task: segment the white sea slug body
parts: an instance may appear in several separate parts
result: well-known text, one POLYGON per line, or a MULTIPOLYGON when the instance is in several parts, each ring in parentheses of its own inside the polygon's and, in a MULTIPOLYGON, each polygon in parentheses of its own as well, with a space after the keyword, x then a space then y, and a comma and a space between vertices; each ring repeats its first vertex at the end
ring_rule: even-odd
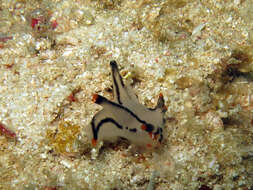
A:
POLYGON ((120 74, 118 68, 116 61, 111 61, 110 64, 112 72, 113 87, 114 101, 111 101, 102 96, 95 94, 93 96, 93 102, 97 103, 104 108, 96 114, 93 118, 88 129, 92 131, 92 144, 95 145, 97 141, 114 141, 121 137, 126 139, 132 143, 138 146, 156 147, 158 145, 162 142, 163 138, 164 114, 165 110, 164 101, 162 94, 160 94, 157 105, 154 109, 147 108, 138 102, 137 98, 130 86, 124 84, 120 74))

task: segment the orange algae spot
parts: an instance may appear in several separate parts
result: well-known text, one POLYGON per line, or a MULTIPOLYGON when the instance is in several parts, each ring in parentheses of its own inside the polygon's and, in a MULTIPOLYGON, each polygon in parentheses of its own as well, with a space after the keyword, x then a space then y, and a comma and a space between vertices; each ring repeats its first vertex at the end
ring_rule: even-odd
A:
POLYGON ((0 35, 0 42, 7 42, 8 40, 12 40, 14 38, 11 36, 5 36, 1 37, 0 35))
POLYGON ((0 134, 1 134, 7 137, 11 138, 15 138, 16 136, 16 134, 9 129, 2 123, 0 121, 0 134))
POLYGON ((39 19, 33 18, 31 20, 31 27, 34 29, 37 24, 39 23, 39 19))
POLYGON ((76 95, 79 91, 80 92, 81 89, 79 88, 77 88, 73 90, 72 91, 67 97, 67 99, 70 103, 75 102, 79 101, 78 100, 76 97, 76 95))
POLYGON ((98 94, 93 94, 92 101, 95 103, 96 102, 98 98, 98 94))
POLYGON ((137 163, 141 163, 145 161, 146 161, 146 160, 145 156, 141 154, 141 156, 140 154, 137 158, 137 163))
POLYGON ((41 36, 45 36, 52 35, 52 32, 57 28, 58 24, 58 22, 54 19, 55 20, 50 19, 52 18, 52 13, 47 9, 42 9, 38 8, 27 14, 27 20, 30 26, 33 30, 32 30, 35 35, 41 36))
POLYGON ((77 99, 73 93, 72 93, 66 98, 71 102, 76 102, 77 100, 77 99))
POLYGON ((57 153, 64 154, 72 154, 78 151, 75 148, 75 143, 78 137, 78 135, 80 132, 80 128, 78 125, 74 125, 69 122, 62 121, 64 122, 60 122, 56 131, 50 130, 48 130, 46 136, 49 141, 49 143, 54 149, 57 153))
POLYGON ((57 21, 55 20, 54 19, 51 23, 52 30, 53 29, 55 29, 58 25, 57 21))

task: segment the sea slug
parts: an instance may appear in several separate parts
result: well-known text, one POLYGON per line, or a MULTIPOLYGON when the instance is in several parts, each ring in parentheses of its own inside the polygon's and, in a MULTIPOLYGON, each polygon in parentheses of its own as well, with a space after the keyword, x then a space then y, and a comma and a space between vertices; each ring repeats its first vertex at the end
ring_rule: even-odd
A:
POLYGON ((111 61, 110 64, 112 72, 113 89, 114 99, 113 101, 109 100, 102 96, 97 94, 93 94, 93 102, 97 103, 104 108, 96 114, 93 118, 90 124, 89 129, 91 131, 92 135, 91 141, 94 146, 96 145, 97 141, 107 141, 114 142, 119 138, 123 138, 134 144, 138 146, 155 147, 159 146, 163 139, 164 119, 164 115, 165 109, 163 96, 164 95, 160 94, 157 104, 155 108, 147 108, 141 104, 139 102, 137 97, 132 90, 130 86, 124 84, 117 65, 116 61, 111 61))

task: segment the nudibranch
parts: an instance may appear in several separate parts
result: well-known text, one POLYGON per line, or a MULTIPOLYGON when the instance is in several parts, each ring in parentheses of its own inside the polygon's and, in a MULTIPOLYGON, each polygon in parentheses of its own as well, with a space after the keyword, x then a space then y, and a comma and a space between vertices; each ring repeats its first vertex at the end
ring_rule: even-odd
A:
POLYGON ((129 85, 124 84, 117 65, 116 61, 111 61, 110 65, 112 73, 113 89, 114 101, 109 100, 102 96, 94 93, 92 101, 95 103, 100 105, 104 108, 96 114, 93 118, 88 129, 92 132, 92 143, 95 147, 97 141, 108 141, 113 142, 119 138, 123 138, 138 146, 157 147, 162 142, 163 138, 164 116, 165 109, 163 95, 160 93, 157 104, 155 108, 147 108, 143 105, 139 103, 138 99, 129 85))

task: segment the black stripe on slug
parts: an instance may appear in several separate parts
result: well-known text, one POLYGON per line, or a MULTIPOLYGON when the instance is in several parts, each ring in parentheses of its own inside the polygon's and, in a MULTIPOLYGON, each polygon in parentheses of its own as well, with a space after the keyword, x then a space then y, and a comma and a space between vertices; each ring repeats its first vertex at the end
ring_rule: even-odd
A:
POLYGON ((163 139, 163 135, 161 133, 160 135, 159 142, 161 143, 163 139))
MULTIPOLYGON (((104 100, 105 101, 112 106, 119 107, 117 108, 122 109, 126 111, 127 112, 138 121, 146 126, 148 128, 144 131, 151 132, 154 130, 154 126, 151 124, 146 123, 144 120, 142 120, 135 114, 130 110, 122 105, 115 103, 107 99, 102 96, 98 95, 97 99, 98 99, 101 104, 104 100)), ((115 120, 111 118, 107 118, 103 120, 102 119, 96 127, 94 121, 96 116, 94 116, 91 122, 93 135, 95 140, 97 140, 98 136, 98 132, 100 127, 102 127, 102 124, 106 122, 111 122, 117 126, 118 128, 122 129, 122 126, 118 124, 115 120)))
POLYGON ((137 129, 136 128, 129 129, 130 132, 135 132, 133 133, 137 132, 137 129))
MULTIPOLYGON (((125 86, 122 79, 121 75, 119 74, 119 70, 117 64, 115 60, 112 60, 110 63, 110 64, 112 68, 112 69, 116 69, 117 73, 119 76, 120 82, 123 87, 125 86)), ((114 71, 113 70, 113 72, 114 72, 114 71)))
POLYGON ((114 124, 117 128, 122 129, 124 128, 113 119, 111 118, 106 118, 102 120, 98 123, 97 127, 97 131, 99 127, 100 128, 104 123, 108 123, 109 122, 114 124))
POLYGON ((145 131, 150 132, 152 132, 154 128, 155 127, 151 124, 147 123, 143 120, 142 120, 134 113, 126 107, 124 106, 113 102, 100 95, 96 94, 96 99, 95 103, 99 104, 103 104, 101 103, 106 102, 112 106, 119 107, 117 108, 122 109, 126 111, 127 112, 138 121, 146 126, 146 127, 145 131))
POLYGON ((147 121, 142 120, 134 113, 126 107, 122 105, 115 103, 103 97, 107 102, 108 103, 112 105, 113 106, 117 107, 126 111, 127 112, 138 121, 143 124, 147 126, 147 127, 146 131, 148 132, 152 132, 154 128, 154 126, 153 125, 146 122, 147 121))
POLYGON ((96 141, 97 139, 97 134, 98 136, 97 132, 94 121, 95 120, 95 116, 94 116, 91 122, 92 129, 93 137, 96 141))
POLYGON ((118 85, 116 77, 115 75, 118 75, 120 81, 120 85, 123 87, 124 87, 124 83, 123 82, 120 74, 119 73, 118 67, 116 61, 114 61, 114 60, 110 62, 112 73, 112 77, 115 89, 116 94, 115 95, 117 96, 117 100, 119 104, 122 104, 120 97, 119 83, 118 85))
POLYGON ((163 133, 163 129, 162 128, 159 128, 160 130, 161 135, 163 133))
POLYGON ((119 104, 123 104, 122 103, 120 99, 120 94, 118 85, 114 76, 115 75, 111 75, 113 76, 113 80, 116 93, 117 100, 119 104))
POLYGON ((151 132, 152 132, 154 128, 153 125, 149 124, 145 124, 146 128, 146 130, 144 131, 151 132))
POLYGON ((95 127, 94 121, 92 118, 92 122, 91 122, 93 134, 95 140, 97 140, 98 137, 98 133, 101 126, 102 128, 103 124, 107 123, 111 123, 119 129, 123 129, 123 127, 113 119, 111 118, 106 118, 104 119, 103 119, 99 122, 97 126, 95 127))
POLYGON ((160 137, 158 141, 161 143, 163 139, 163 135, 162 132, 163 134, 163 129, 161 128, 159 128, 160 137))
POLYGON ((126 107, 120 104, 118 104, 109 100, 104 97, 100 95, 95 95, 97 96, 96 98, 96 102, 94 103, 101 104, 104 102, 107 102, 109 104, 113 107, 118 107, 116 108, 122 109, 127 112, 138 121, 146 126, 148 128, 144 131, 151 132, 152 132, 154 128, 154 126, 153 125, 148 123, 143 120, 142 120, 134 113, 126 107))
POLYGON ((155 131, 154 135, 158 135, 160 132, 160 128, 157 128, 156 133, 155 131))

